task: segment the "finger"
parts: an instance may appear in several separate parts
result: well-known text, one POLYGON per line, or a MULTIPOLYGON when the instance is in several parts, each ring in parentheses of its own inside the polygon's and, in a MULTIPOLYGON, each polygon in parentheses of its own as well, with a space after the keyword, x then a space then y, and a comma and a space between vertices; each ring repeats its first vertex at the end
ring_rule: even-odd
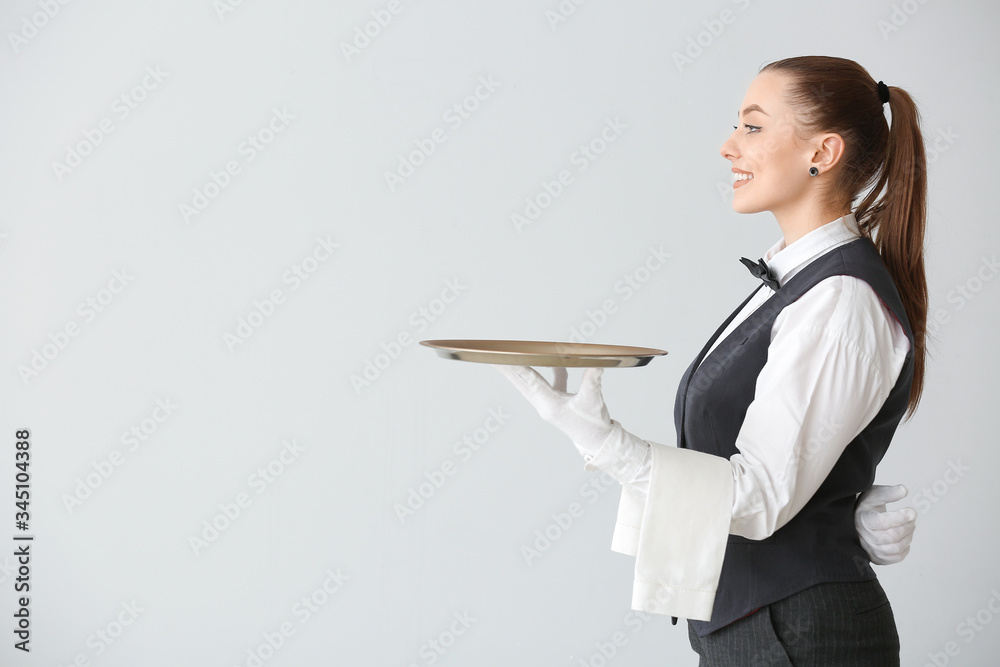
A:
POLYGON ((865 530, 864 532, 866 541, 871 545, 883 550, 893 548, 909 545, 913 538, 915 524, 904 524, 906 525, 880 530, 865 530))
POLYGON ((908 490, 901 484, 892 486, 874 485, 860 496, 859 503, 865 506, 883 505, 887 503, 895 502, 901 500, 906 497, 908 490))
POLYGON ((906 544, 906 547, 902 549, 897 553, 884 553, 870 554, 872 557, 872 563, 879 565, 889 565, 898 563, 905 559, 910 550, 910 546, 906 544))
POLYGON ((514 383, 532 383, 531 374, 536 372, 531 368, 526 366, 508 365, 495 365, 495 368, 502 374, 514 383))
POLYGON ((525 397, 530 399, 534 396, 541 394, 551 394, 552 388, 542 376, 532 368, 524 366, 501 365, 497 365, 497 370, 509 380, 525 397))
POLYGON ((908 524, 906 525, 884 530, 870 531, 867 530, 863 531, 865 541, 874 548, 881 550, 881 552, 892 551, 897 551, 902 548, 907 546, 912 542, 914 531, 914 524, 908 524))
POLYGON ((873 528, 865 527, 864 531, 867 541, 874 545, 886 545, 899 542, 909 542, 915 530, 915 524, 909 523, 882 528, 873 528))
POLYGON ((568 371, 565 367, 553 367, 553 379, 552 388, 557 391, 565 393, 567 392, 568 371))
POLYGON ((502 375, 515 385, 521 382, 519 375, 519 367, 510 365, 494 365, 494 368, 502 375))
POLYGON ((898 554, 894 554, 885 558, 887 564, 893 564, 898 563, 905 559, 908 554, 910 550, 910 545, 906 545, 906 547, 900 550, 898 554))
POLYGON ((863 512, 861 519, 864 525, 871 530, 885 530, 908 525, 915 526, 917 515, 916 511, 911 508, 901 508, 897 510, 882 512, 863 512))
POLYGON ((882 558, 889 558, 896 557, 900 558, 904 556, 909 552, 911 545, 911 541, 909 540, 903 541, 880 546, 877 551, 882 558))
POLYGON ((603 372, 603 367, 589 367, 584 370, 581 382, 579 393, 583 395, 597 395, 601 393, 601 380, 603 372))
POLYGON ((601 384, 603 368, 587 368, 583 376, 580 389, 574 400, 580 411, 582 416, 586 416, 590 421, 603 424, 610 421, 607 408, 603 397, 601 384))

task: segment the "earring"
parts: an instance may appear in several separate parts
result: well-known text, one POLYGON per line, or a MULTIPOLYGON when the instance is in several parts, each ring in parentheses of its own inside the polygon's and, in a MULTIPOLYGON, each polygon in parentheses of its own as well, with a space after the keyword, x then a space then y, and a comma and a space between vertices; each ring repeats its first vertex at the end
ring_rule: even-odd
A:
POLYGON ((819 174, 819 170, 815 167, 811 167, 809 170, 809 174, 814 177, 818 175, 819 174))

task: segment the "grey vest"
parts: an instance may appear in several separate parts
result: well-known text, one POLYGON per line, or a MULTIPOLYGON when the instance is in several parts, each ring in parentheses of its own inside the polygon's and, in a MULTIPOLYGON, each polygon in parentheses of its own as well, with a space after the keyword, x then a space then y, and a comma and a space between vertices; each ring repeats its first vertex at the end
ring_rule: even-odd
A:
MULTIPOLYGON (((749 405, 754 397, 756 380, 767 359, 771 328, 777 315, 821 280, 836 275, 850 275, 866 281, 901 324, 911 344, 900 376, 878 414, 847 447, 822 485, 799 513, 767 539, 753 540, 730 534, 710 622, 690 621, 699 636, 704 636, 760 608, 819 583, 863 581, 875 578, 867 553, 861 547, 854 524, 853 513, 857 494, 872 487, 876 465, 880 462, 907 407, 913 376, 913 335, 896 288, 872 241, 862 237, 823 254, 794 276, 732 332, 700 363, 712 344, 753 295, 746 300, 715 333, 680 380, 674 414, 679 446, 728 458, 738 453, 735 443, 749 405)), ((821 446, 822 432, 815 446, 821 446)))

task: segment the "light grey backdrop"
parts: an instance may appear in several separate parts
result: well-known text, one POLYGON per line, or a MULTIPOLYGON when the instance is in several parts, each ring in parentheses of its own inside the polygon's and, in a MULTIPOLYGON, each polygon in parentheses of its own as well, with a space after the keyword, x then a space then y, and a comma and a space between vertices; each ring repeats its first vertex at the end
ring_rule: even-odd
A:
POLYGON ((730 209, 729 164, 718 155, 747 86, 763 63, 790 55, 825 54, 855 58, 877 78, 908 90, 921 105, 930 157, 927 256, 933 334, 923 405, 898 433, 876 481, 907 484, 920 518, 912 553, 902 565, 878 569, 897 616, 904 665, 989 665, 1000 651, 997 450, 998 227, 994 201, 999 9, 987 0, 822 3, 763 0, 670 3, 563 0, 279 2, 83 2, 15 0, 0 7, 0 351, 0 610, 0 665, 695 665, 683 626, 629 612, 633 560, 608 550, 619 490, 584 470, 576 451, 489 367, 441 360, 415 340, 454 337, 568 339, 662 347, 671 353, 646 368, 605 373, 611 415, 647 439, 673 442, 672 403, 678 377, 709 335, 754 286, 737 258, 759 256, 781 235, 771 215, 738 216, 730 209), (15 535, 34 535, 30 568, 30 655, 15 650, 15 535), (15 528, 15 431, 30 429, 30 521, 26 532, 15 528))

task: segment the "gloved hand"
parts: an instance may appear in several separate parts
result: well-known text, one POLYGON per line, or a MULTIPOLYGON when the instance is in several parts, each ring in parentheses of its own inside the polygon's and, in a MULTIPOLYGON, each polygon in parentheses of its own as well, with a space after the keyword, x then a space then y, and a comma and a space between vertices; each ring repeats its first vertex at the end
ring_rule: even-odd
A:
POLYGON ((917 516, 916 511, 911 508, 903 508, 892 511, 886 511, 886 503, 900 500, 908 494, 904 485, 886 486, 876 485, 859 496, 855 509, 855 524, 862 546, 869 555, 872 563, 881 565, 897 563, 903 560, 909 551, 917 516))
POLYGON ((580 388, 576 394, 566 393, 568 373, 566 368, 554 367, 554 380, 552 386, 536 371, 530 367, 501 365, 496 368, 508 379, 535 408, 543 419, 557 427, 571 439, 585 459, 592 457, 598 452, 614 428, 601 393, 601 382, 602 368, 585 368, 580 388))

